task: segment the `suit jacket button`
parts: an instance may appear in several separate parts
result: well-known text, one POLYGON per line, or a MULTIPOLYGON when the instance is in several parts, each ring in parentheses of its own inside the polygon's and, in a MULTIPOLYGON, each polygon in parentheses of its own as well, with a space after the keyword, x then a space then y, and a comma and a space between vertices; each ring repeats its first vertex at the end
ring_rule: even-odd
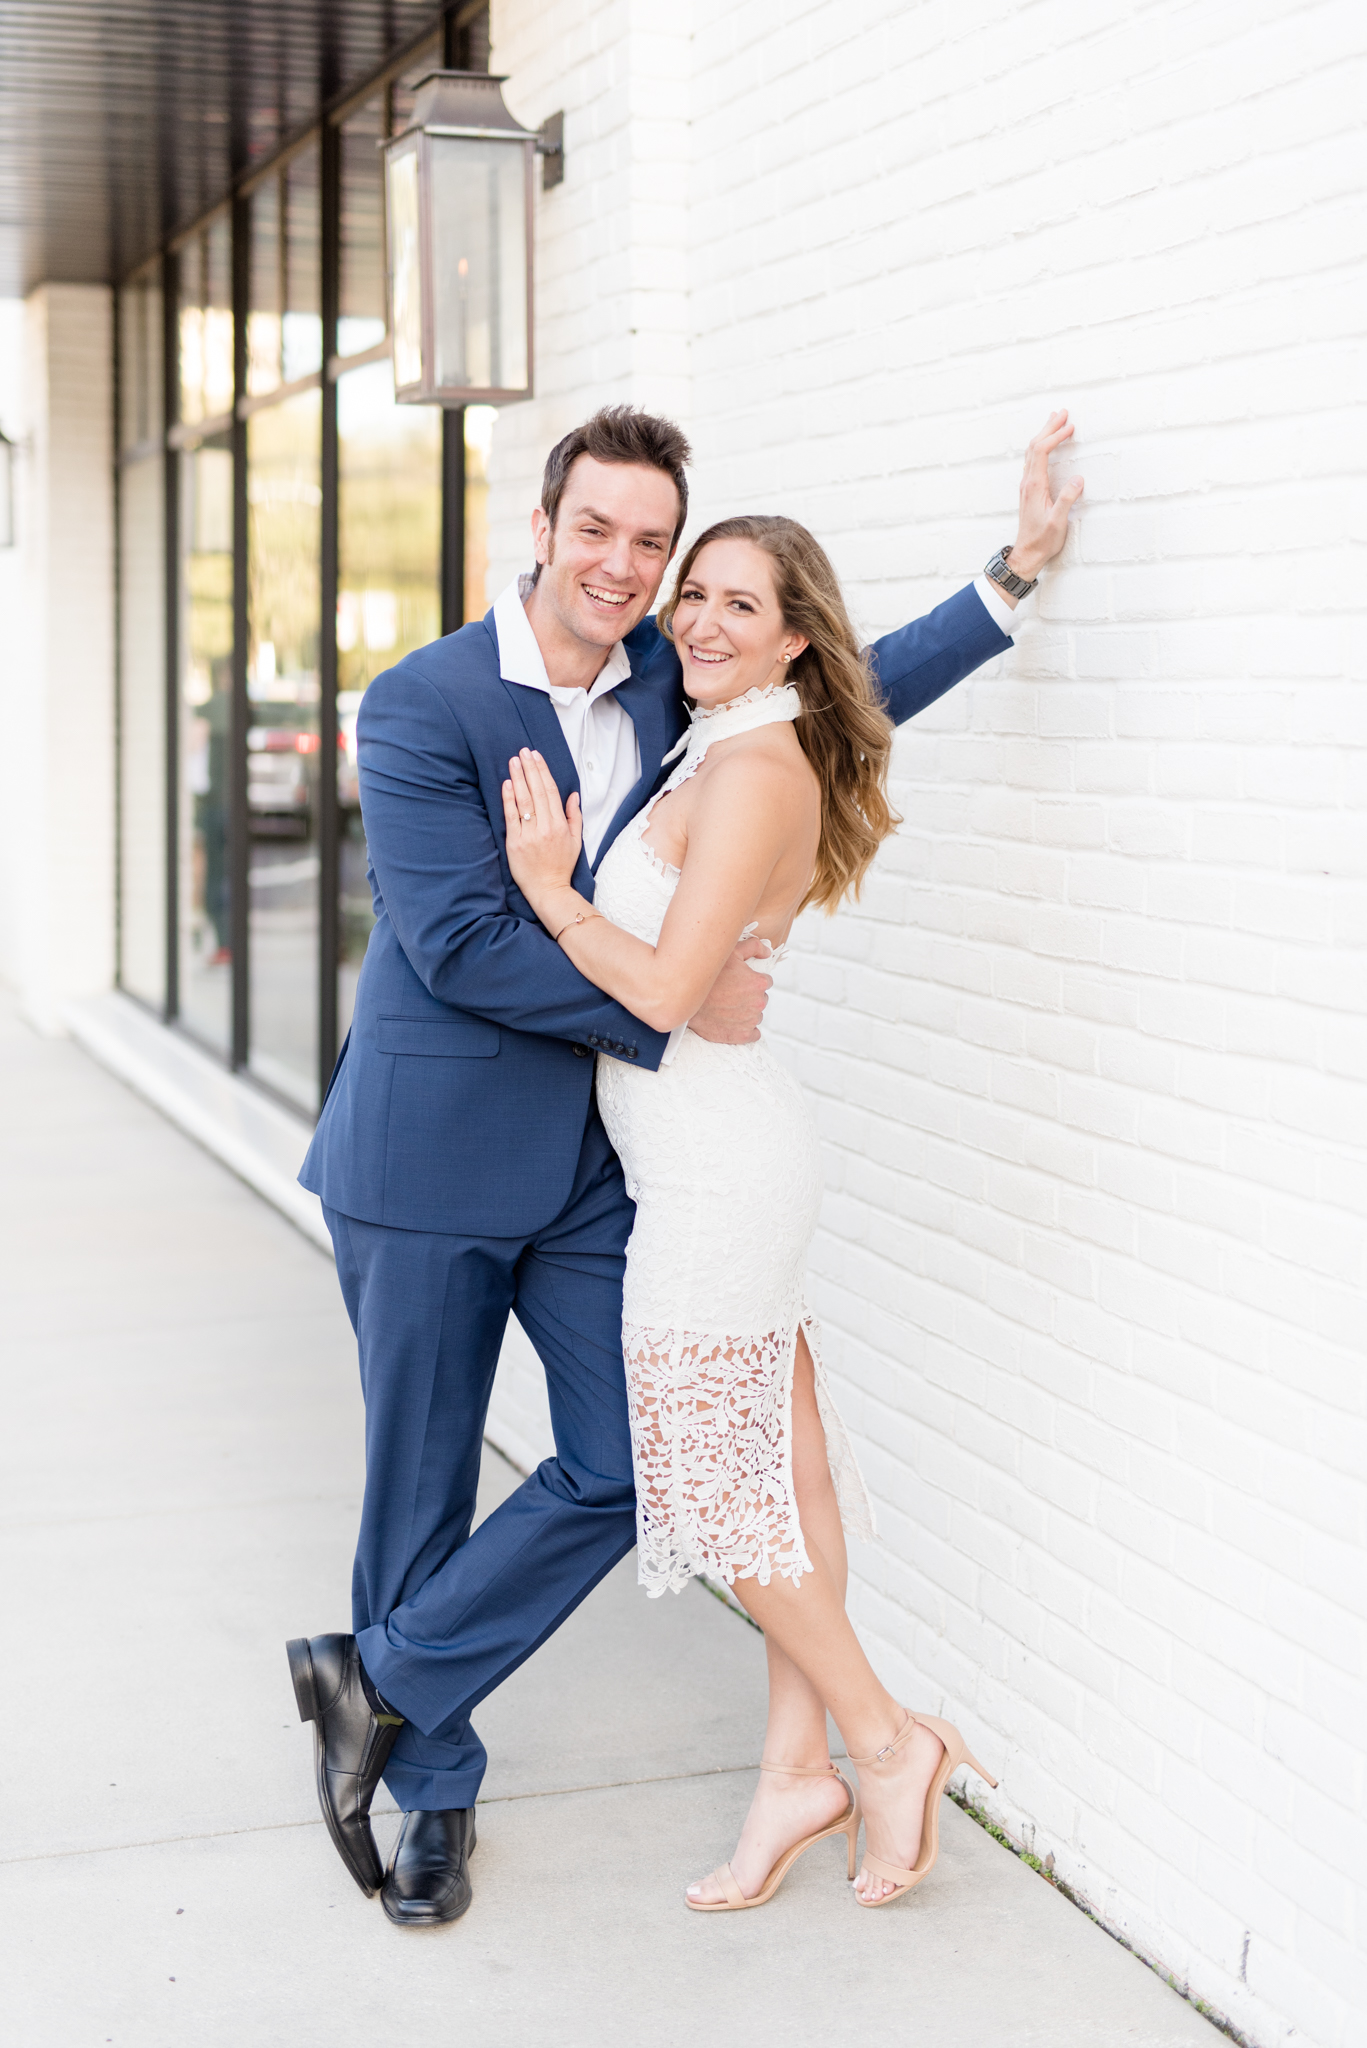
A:
POLYGON ((576 1043, 573 1047, 574 1054, 579 1057, 588 1057, 588 1046, 576 1043))

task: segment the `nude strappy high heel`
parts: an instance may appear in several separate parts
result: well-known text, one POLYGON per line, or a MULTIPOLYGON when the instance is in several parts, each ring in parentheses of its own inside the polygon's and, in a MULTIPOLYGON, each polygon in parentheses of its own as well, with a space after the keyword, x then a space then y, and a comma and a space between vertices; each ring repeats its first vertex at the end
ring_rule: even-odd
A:
POLYGON ((727 1861, 710 1875, 726 1894, 724 1901, 696 1902, 685 1894, 685 1902, 691 1910, 702 1912, 727 1912, 761 1906, 772 1898, 790 1868, 805 1851, 822 1839, 844 1832, 848 1840, 848 1875, 851 1882, 856 1874, 858 1833, 861 1817, 858 1796, 833 1762, 822 1766, 790 1766, 761 1761, 760 1771, 778 1774, 824 1777, 830 1772, 837 1776, 849 1795, 849 1805, 845 1814, 833 1822, 801 1839, 784 1853, 774 1865, 759 1892, 748 1899, 741 1891, 727 1861))
POLYGON ((877 1899, 865 1899, 855 1894, 858 1905, 871 1908, 891 1903, 919 1884, 931 1871, 939 1855, 939 1799, 952 1772, 963 1762, 995 1789, 998 1782, 976 1760, 967 1749, 961 1734, 950 1722, 931 1716, 908 1713, 907 1722, 895 1738, 872 1757, 848 1759, 859 1768, 885 1763, 908 1741, 918 1724, 934 1733, 943 1745, 944 1753, 930 1782, 926 1796, 920 1849, 915 1869, 909 1871, 883 1861, 866 1850, 863 1861, 865 1869, 897 1887, 877 1899))

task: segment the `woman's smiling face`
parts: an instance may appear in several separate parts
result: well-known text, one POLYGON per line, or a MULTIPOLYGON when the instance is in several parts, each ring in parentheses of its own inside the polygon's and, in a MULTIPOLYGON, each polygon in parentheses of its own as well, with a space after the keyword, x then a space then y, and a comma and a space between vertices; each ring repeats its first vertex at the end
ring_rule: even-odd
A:
POLYGON ((784 680, 787 665, 808 643, 782 620, 768 553, 748 540, 730 539, 710 542, 698 555, 682 588, 671 621, 672 636, 682 664, 684 689, 696 703, 707 709, 784 680))

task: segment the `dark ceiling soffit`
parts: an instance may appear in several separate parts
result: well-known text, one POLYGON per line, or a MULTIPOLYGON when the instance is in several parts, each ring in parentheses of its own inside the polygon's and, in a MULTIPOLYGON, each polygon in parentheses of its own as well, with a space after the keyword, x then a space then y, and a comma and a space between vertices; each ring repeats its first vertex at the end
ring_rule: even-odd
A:
MULTIPOLYGON (((113 283, 120 285, 154 259, 163 247, 173 248, 190 240, 205 221, 242 193, 253 189, 286 164, 324 123, 342 118, 366 100, 378 86, 403 69, 410 59, 440 31, 448 9, 438 6, 420 28, 357 80, 349 81, 301 121, 268 154, 241 169, 213 202, 167 230, 155 245, 137 258, 113 283)), ((472 0, 460 10, 461 17, 476 15, 488 0, 472 0)))
MULTIPOLYGON (((422 28, 382 60, 357 82, 349 83, 292 132, 270 154, 241 171, 224 194, 196 218, 177 227, 165 237, 166 245, 189 238, 208 214, 215 212, 238 192, 253 188, 277 170, 308 141, 321 124, 344 119, 374 93, 377 87, 404 70, 413 56, 442 29, 444 19, 450 15, 457 30, 466 26, 487 10, 490 0, 467 0, 460 8, 438 7, 422 28)), ((433 68, 440 68, 440 54, 433 68)), ((148 260, 145 256, 135 268, 148 260)))
POLYGON ((222 0, 218 6, 172 0, 122 0, 103 5, 80 0, 0 0, 0 295, 24 292, 43 280, 106 283, 125 278, 291 154, 323 121, 340 117, 410 61, 443 26, 462 29, 483 14, 485 0, 467 0, 457 8, 414 4, 416 0, 318 0, 281 11, 267 0, 222 0), (276 126, 253 156, 251 130, 276 126), (363 67, 339 76, 349 56, 370 58, 363 67), (189 20, 194 34, 177 44, 173 30, 189 20))

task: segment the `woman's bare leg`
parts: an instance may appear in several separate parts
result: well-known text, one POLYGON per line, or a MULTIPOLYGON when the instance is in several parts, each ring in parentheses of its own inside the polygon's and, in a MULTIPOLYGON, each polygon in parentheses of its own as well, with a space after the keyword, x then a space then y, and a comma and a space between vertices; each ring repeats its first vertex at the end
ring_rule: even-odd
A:
MULTIPOLYGON (((851 1755, 872 1755, 902 1729, 906 1715, 873 1671, 844 1610, 845 1570, 843 1537, 836 1546, 829 1515, 839 1524, 814 1389, 811 1365, 804 1341, 799 1347, 793 1409, 795 1481, 801 1469, 808 1500, 799 1495, 799 1513, 813 1570, 798 1582, 776 1576, 764 1587, 754 1577, 736 1582, 735 1593, 766 1634, 772 1683, 777 1675, 781 1688, 772 1698, 765 1753, 777 1760, 817 1763, 826 1759, 825 1709, 830 1710, 851 1755), (814 1536, 817 1527, 837 1554, 830 1559, 814 1536), (818 1453, 829 1509, 814 1473, 818 1453)), ((890 1763, 860 1774, 869 1852, 900 1867, 912 1867, 918 1858, 926 1793, 943 1751, 938 1737, 921 1728, 890 1763)), ((823 1808, 801 1826, 801 1788, 812 1788, 839 1811, 819 1780, 773 1778, 765 1774, 731 1868, 747 1896, 758 1890, 781 1849, 828 1818, 823 1808), (779 1818, 780 1799, 787 1832, 764 1861, 779 1818), (778 1787, 778 1800, 765 1792, 778 1787)), ((864 1898, 878 1898, 893 1887, 862 1871, 856 1887, 864 1898)), ((710 1899, 715 1889, 704 1884, 693 1895, 710 1899)))
MULTIPOLYGON (((838 1818, 848 1803, 843 1789, 832 1773, 828 1781, 762 1772, 731 1863, 732 1872, 746 1897, 756 1894, 781 1854, 805 1835, 838 1818)), ((829 1574, 843 1594, 847 1573, 845 1542, 815 1396, 813 1368, 805 1338, 799 1331, 793 1393, 793 1478, 803 1536, 810 1559, 820 1550, 829 1574)), ((773 1637, 765 1635, 770 1700, 762 1755, 768 1761, 819 1767, 829 1760, 826 1708, 818 1692, 773 1637)), ((704 1879, 688 1888, 689 1896, 704 1903, 724 1898, 721 1888, 704 1879)))
MULTIPOLYGON (((843 1526, 831 1476, 826 1442, 816 1397, 813 1365, 804 1332, 798 1333, 793 1395, 793 1476, 801 1526, 809 1556, 819 1551, 843 1604, 847 1587, 848 1567, 843 1526)), ((828 1760, 827 1708, 815 1689, 772 1636, 765 1635, 770 1697, 763 1756, 768 1760, 818 1764, 828 1760)))

